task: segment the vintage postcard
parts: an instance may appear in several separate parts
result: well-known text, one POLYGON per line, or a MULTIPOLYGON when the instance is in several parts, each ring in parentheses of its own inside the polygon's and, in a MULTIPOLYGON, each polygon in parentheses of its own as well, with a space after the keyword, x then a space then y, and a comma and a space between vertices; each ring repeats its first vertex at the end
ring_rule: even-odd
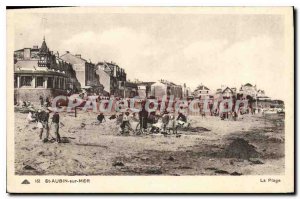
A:
POLYGON ((7 192, 12 193, 294 193, 294 42, 293 7, 83 7, 61 8, 7 9, 7 192))

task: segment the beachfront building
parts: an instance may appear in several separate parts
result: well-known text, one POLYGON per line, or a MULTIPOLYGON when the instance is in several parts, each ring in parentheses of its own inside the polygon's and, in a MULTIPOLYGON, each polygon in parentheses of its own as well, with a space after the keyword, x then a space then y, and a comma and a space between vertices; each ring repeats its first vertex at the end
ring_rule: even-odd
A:
POLYGON ((182 95, 184 96, 181 96, 185 99, 187 99, 191 97, 194 98, 194 97, 190 88, 189 86, 188 88, 184 82, 183 87, 183 94, 182 95))
POLYGON ((229 99, 236 95, 235 89, 227 87, 224 89, 223 89, 222 93, 223 99, 229 99))
POLYGON ((257 92, 257 97, 256 102, 257 106, 262 108, 267 107, 271 107, 269 106, 273 105, 275 100, 274 101, 269 97, 266 95, 264 90, 259 89, 257 92))
POLYGON ((266 95, 264 90, 259 89, 257 92, 257 99, 260 100, 269 100, 271 99, 267 96, 266 95))
POLYGON ((151 96, 152 96, 158 99, 162 99, 163 96, 174 96, 174 98, 182 98, 182 87, 181 85, 177 85, 172 82, 164 80, 159 80, 161 81, 155 82, 155 83, 151 85, 151 96))
POLYGON ((136 92, 138 92, 138 96, 141 98, 147 98, 151 96, 151 85, 152 85, 156 82, 137 82, 138 91, 136 92))
POLYGON ((138 96, 138 87, 136 83, 135 82, 125 81, 126 82, 122 81, 119 81, 119 92, 123 94, 122 98, 132 98, 138 96))
POLYGON ((243 95, 244 98, 247 98, 247 95, 249 98, 249 96, 254 99, 256 99, 257 92, 257 88, 255 84, 253 87, 253 85, 249 83, 245 83, 247 84, 241 85, 239 92, 239 95, 243 95))
POLYGON ((60 56, 61 59, 67 62, 72 64, 76 73, 76 76, 81 85, 81 90, 88 93, 94 93, 99 94, 104 91, 103 90, 103 85, 101 85, 99 79, 99 75, 95 73, 96 69, 96 66, 90 61, 85 60, 87 59, 82 58, 80 54, 71 54, 68 50, 64 55, 60 56))
POLYGON ((201 84, 194 90, 193 95, 194 97, 198 99, 209 99, 213 97, 212 93, 211 93, 210 89, 202 84, 201 84))
POLYGON ((225 85, 222 85, 221 88, 217 89, 215 95, 214 94, 214 99, 219 100, 228 99, 236 97, 237 93, 236 92, 236 88, 233 87, 231 88, 225 85))
POLYGON ((40 48, 37 46, 33 46, 33 48, 25 48, 14 51, 14 94, 15 102, 24 101, 30 101, 34 103, 39 101, 39 96, 51 98, 52 98, 58 95, 65 95, 69 93, 76 92, 80 89, 80 84, 76 77, 76 75, 71 64, 59 58, 58 53, 54 54, 47 46, 45 39, 44 39, 40 48))
POLYGON ((103 85, 103 90, 102 95, 105 96, 109 96, 110 94, 110 75, 107 73, 97 64, 96 67, 96 73, 99 77, 100 84, 103 85))
POLYGON ((102 61, 104 62, 99 62, 97 65, 98 69, 100 69, 107 73, 109 75, 110 85, 110 95, 112 95, 116 97, 123 97, 124 95, 124 91, 122 88, 122 84, 123 86, 126 81, 126 74, 124 69, 120 67, 115 63, 114 62, 110 62, 102 61))

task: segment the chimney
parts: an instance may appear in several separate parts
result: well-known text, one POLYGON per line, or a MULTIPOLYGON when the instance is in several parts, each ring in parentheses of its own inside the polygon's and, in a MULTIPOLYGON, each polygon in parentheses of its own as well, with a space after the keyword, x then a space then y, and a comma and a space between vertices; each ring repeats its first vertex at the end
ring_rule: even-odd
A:
POLYGON ((81 58, 81 54, 75 54, 76 57, 81 58))
POLYGON ((71 53, 68 51, 66 51, 66 53, 71 53))

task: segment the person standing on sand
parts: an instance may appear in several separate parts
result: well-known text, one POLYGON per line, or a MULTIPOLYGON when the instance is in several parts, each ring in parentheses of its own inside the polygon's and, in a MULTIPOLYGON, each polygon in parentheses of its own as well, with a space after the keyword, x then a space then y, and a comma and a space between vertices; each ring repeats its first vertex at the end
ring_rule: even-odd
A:
POLYGON ((166 129, 168 124, 170 120, 170 116, 168 112, 166 111, 165 111, 162 116, 162 133, 166 133, 166 130, 168 129, 166 129))
POLYGON ((56 111, 54 111, 54 113, 52 117, 52 121, 51 126, 53 123, 53 129, 55 130, 53 130, 55 134, 57 143, 60 143, 61 141, 59 131, 59 123, 60 117, 58 112, 56 111))
POLYGON ((147 131, 148 115, 148 113, 146 109, 145 110, 145 106, 142 106, 142 109, 139 113, 139 118, 140 128, 144 130, 145 131, 147 131))
POLYGON ((232 117, 235 122, 237 119, 237 115, 236 111, 233 111, 232 114, 233 114, 232 117))
POLYGON ((125 112, 124 117, 123 115, 121 127, 122 131, 121 133, 124 134, 124 133, 129 134, 129 130, 133 130, 131 127, 129 120, 129 112, 125 112))
POLYGON ((39 97, 41 107, 44 106, 44 100, 42 96, 39 97))
POLYGON ((49 116, 49 111, 43 111, 39 109, 37 115, 37 122, 38 122, 37 126, 40 130, 40 136, 39 134, 40 140, 42 140, 42 136, 45 128, 46 133, 46 137, 44 141, 47 141, 49 136, 49 128, 48 124, 49 116))
POLYGON ((49 97, 47 97, 45 101, 45 106, 47 107, 51 106, 49 97))

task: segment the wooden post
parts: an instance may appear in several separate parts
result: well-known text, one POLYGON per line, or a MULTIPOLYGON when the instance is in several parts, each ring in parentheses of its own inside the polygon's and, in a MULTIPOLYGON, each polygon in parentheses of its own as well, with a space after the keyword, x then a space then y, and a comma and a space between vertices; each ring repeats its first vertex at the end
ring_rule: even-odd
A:
POLYGON ((75 117, 77 117, 77 107, 75 105, 75 117))

